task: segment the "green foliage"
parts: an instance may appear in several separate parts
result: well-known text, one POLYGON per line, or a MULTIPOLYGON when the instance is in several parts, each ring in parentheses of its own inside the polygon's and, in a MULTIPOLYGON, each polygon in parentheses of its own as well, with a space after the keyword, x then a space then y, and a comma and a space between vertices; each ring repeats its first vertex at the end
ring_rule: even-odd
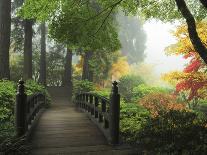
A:
POLYGON ((77 80, 74 80, 73 83, 73 95, 78 94, 76 93, 87 92, 94 91, 95 89, 95 87, 93 83, 87 80, 79 80, 81 81, 77 80))
POLYGON ((144 82, 141 77, 133 75, 127 75, 120 78, 119 86, 119 90, 120 94, 126 102, 131 102, 132 100, 132 96, 133 98, 132 94, 134 87, 140 86, 139 85, 144 83, 144 82))
POLYGON ((111 91, 110 89, 106 88, 104 88, 104 89, 92 91, 91 92, 101 96, 103 96, 107 98, 109 98, 111 91))
POLYGON ((182 154, 186 151, 190 152, 194 154, 201 154, 206 151, 207 147, 205 143, 206 137, 207 128, 205 126, 207 121, 200 119, 196 113, 188 111, 180 111, 172 110, 168 112, 163 111, 159 113, 159 116, 154 118, 149 118, 146 122, 142 127, 137 136, 137 144, 145 150, 163 153, 170 152, 182 154))
MULTIPOLYGON (((15 101, 17 85, 14 82, 3 80, 1 81, 0 82, 0 141, 1 143, 4 139, 12 137, 15 135, 14 126, 14 113, 15 101)), ((49 105, 51 100, 49 95, 44 86, 38 84, 34 81, 30 80, 31 81, 27 81, 25 85, 26 87, 26 91, 27 95, 30 95, 39 92, 46 94, 47 100, 47 104, 45 105, 49 105)))
POLYGON ((15 95, 16 91, 15 89, 15 85, 13 82, 2 80, 4 81, 0 81, 0 143, 5 137, 9 137, 14 135, 14 120, 13 115, 14 111, 15 95))
POLYGON ((133 143, 137 141, 136 136, 139 132, 141 130, 142 124, 146 122, 147 118, 149 117, 149 113, 147 110, 140 106, 136 104, 130 103, 132 104, 126 103, 123 101, 121 102, 120 121, 120 128, 121 134, 124 140, 130 143, 133 143))
POLYGON ((172 90, 162 87, 155 87, 144 84, 140 84, 139 86, 133 88, 132 94, 133 98, 132 100, 135 102, 136 102, 140 99, 144 97, 144 96, 149 94, 158 92, 163 93, 168 93, 172 90))
POLYGON ((26 93, 27 95, 31 95, 37 93, 42 93, 46 95, 46 106, 49 106, 51 102, 51 97, 47 90, 46 89, 43 85, 39 84, 36 82, 32 80, 28 80, 28 82, 27 80, 25 85, 26 89, 26 93))

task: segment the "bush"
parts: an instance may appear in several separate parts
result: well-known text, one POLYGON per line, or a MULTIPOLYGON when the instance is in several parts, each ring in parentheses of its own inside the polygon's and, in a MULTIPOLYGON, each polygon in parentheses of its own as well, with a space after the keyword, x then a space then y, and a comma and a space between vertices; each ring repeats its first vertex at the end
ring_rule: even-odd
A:
POLYGON ((73 95, 78 94, 76 93, 87 92, 94 91, 95 89, 95 85, 91 82, 87 80, 83 80, 77 81, 79 80, 74 80, 73 83, 73 95))
POLYGON ((131 102, 133 97, 133 92, 132 94, 134 87, 137 87, 139 85, 144 83, 144 82, 141 77, 133 75, 127 75, 120 78, 119 86, 119 90, 120 94, 126 102, 131 102))
POLYGON ((110 96, 111 90, 106 88, 105 89, 92 91, 91 92, 99 95, 104 97, 109 98, 110 96))
POLYGON ((121 101, 120 121, 120 129, 121 135, 124 141, 128 142, 129 143, 134 143, 136 140, 136 136, 139 132, 141 128, 143 123, 145 123, 148 117, 149 117, 149 113, 147 110, 140 106, 136 104, 131 103, 131 104, 126 103, 123 101, 121 101))
POLYGON ((177 103, 176 101, 176 97, 166 93, 151 93, 147 95, 140 100, 139 103, 141 105, 147 109, 149 110, 153 117, 158 115, 160 111, 178 110, 182 110, 186 109, 186 104, 182 103, 177 103))
POLYGON ((168 111, 161 111, 157 117, 149 118, 139 131, 139 134, 136 135, 136 142, 143 150, 147 150, 154 153, 158 152, 161 154, 167 153, 176 154, 185 154, 187 151, 187 154, 203 154, 203 152, 207 151, 206 138, 207 129, 206 126, 206 120, 201 120, 196 113, 188 111, 183 110, 183 111, 172 110, 168 111))
POLYGON ((27 95, 31 95, 39 92, 45 94, 46 96, 46 106, 49 106, 51 102, 51 97, 49 93, 45 87, 43 85, 39 84, 36 82, 32 80, 28 80, 28 82, 27 80, 25 85, 26 89, 26 93, 27 95))
MULTIPOLYGON (((14 113, 15 101, 17 85, 13 82, 5 80, 1 81, 0 82, 0 142, 7 138, 12 137, 15 135, 14 126, 14 113)), ((47 105, 49 105, 51 99, 47 91, 44 86, 40 85, 35 82, 30 80, 31 81, 27 81, 25 85, 26 89, 26 94, 29 95, 39 92, 46 94, 47 100, 47 105)))
POLYGON ((169 93, 170 91, 169 89, 161 87, 155 87, 149 86, 145 84, 141 84, 141 85, 134 87, 132 92, 133 96, 133 99, 131 99, 135 102, 136 102, 145 96, 151 93, 157 93, 155 92, 164 93, 169 93))
POLYGON ((14 135, 14 119, 13 115, 14 113, 15 95, 16 91, 15 84, 12 82, 4 80, 3 80, 1 81, 0 82, 0 142, 4 139, 8 137, 10 137, 14 135))

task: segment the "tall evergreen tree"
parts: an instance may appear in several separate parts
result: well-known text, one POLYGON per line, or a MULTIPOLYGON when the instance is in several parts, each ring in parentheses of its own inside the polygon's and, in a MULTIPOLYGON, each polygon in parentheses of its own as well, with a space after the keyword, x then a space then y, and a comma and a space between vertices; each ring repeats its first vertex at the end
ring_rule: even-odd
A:
POLYGON ((10 42, 11 24, 11 0, 1 0, 0 3, 0 79, 6 78, 9 79, 10 77, 9 60, 9 52, 10 42))
POLYGON ((33 31, 32 27, 33 23, 32 20, 30 20, 26 19, 24 22, 24 69, 23 76, 25 80, 30 79, 32 79, 32 41, 33 31))
POLYGON ((46 85, 46 27, 44 22, 43 22, 40 27, 41 31, 41 41, 40 45, 41 43, 41 47, 40 62, 40 75, 39 80, 41 84, 46 85))

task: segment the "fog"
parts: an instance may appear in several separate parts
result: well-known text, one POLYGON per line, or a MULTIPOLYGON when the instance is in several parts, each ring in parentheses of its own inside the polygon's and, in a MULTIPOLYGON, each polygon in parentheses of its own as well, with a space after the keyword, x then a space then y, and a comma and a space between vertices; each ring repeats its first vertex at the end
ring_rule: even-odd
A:
POLYGON ((117 16, 117 20, 119 24, 119 38, 121 42, 122 46, 122 47, 121 51, 123 55, 127 56, 128 60, 128 61, 130 64, 134 63, 138 63, 144 61, 145 57, 144 50, 145 52, 146 45, 145 47, 146 41, 146 35, 143 28, 143 25, 138 17, 126 16, 125 16, 123 12, 119 12, 119 13, 117 16))

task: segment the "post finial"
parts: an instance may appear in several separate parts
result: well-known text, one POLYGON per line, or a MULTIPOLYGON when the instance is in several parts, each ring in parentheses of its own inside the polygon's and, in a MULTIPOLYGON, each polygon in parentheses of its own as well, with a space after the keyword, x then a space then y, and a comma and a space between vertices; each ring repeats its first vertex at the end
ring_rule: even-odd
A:
POLYGON ((118 93, 118 82, 116 81, 115 80, 112 84, 112 89, 113 93, 119 94, 118 93))
POLYGON ((18 93, 20 94, 24 94, 24 83, 25 83, 21 78, 18 83, 18 93))

